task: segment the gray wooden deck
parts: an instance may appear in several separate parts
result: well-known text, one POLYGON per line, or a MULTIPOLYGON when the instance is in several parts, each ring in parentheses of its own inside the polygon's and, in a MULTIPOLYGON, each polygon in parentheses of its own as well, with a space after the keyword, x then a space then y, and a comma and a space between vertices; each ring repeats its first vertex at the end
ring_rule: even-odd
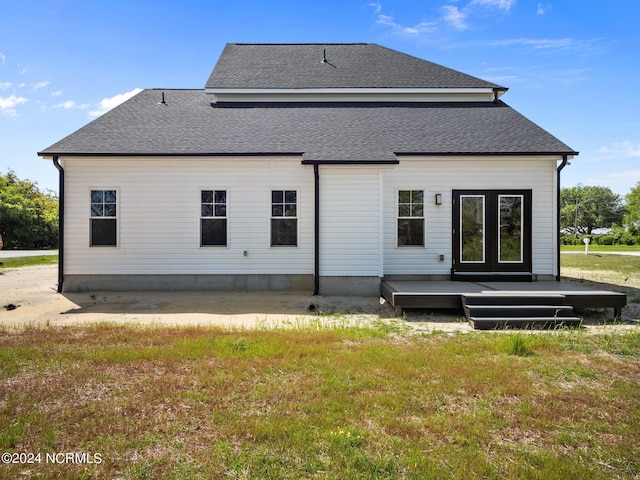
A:
POLYGON ((462 308, 462 296, 476 294, 499 295, 561 295, 565 297, 565 303, 575 308, 614 308, 614 317, 620 317, 622 308, 626 305, 626 295, 621 293, 595 289, 571 283, 552 281, 518 282, 476 282, 383 280, 381 287, 381 295, 401 314, 402 310, 410 308, 439 309, 462 308))

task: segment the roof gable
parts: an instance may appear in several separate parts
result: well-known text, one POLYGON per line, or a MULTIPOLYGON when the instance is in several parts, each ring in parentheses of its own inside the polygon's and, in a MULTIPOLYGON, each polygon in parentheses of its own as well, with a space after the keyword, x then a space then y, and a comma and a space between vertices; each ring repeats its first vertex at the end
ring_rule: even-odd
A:
POLYGON ((504 87, 425 60, 374 44, 227 44, 204 87, 213 94, 225 90, 322 89, 484 89, 505 91, 504 87))

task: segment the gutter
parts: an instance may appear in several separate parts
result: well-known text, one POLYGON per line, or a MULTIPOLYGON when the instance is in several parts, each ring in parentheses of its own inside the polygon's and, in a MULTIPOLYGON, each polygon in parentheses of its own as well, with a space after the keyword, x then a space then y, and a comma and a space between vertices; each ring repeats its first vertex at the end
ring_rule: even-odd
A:
POLYGON ((556 214, 557 250, 557 270, 556 281, 560 282, 561 278, 560 271, 561 255, 560 251, 561 245, 561 237, 560 233, 561 229, 560 207, 561 197, 561 172, 565 166, 569 165, 568 156, 563 154, 562 158, 562 162, 557 168, 557 209, 556 214))
POLYGON ((64 228, 65 194, 65 173, 63 168, 60 164, 57 155, 53 155, 53 164, 59 172, 59 243, 58 248, 59 252, 58 267, 58 276, 57 293, 62 293, 63 289, 64 273, 64 228))

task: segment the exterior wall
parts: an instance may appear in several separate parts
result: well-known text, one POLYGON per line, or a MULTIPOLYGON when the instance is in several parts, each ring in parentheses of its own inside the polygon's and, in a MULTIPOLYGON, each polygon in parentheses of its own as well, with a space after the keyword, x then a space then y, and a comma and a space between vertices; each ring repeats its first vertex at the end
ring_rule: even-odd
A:
POLYGON ((555 253, 557 249, 557 238, 555 234, 556 173, 557 157, 534 158, 530 157, 511 157, 496 159, 485 157, 458 159, 451 157, 431 158, 419 157, 401 157, 398 167, 384 172, 384 275, 449 275, 452 263, 452 190, 465 189, 532 189, 532 273, 539 275, 556 275, 555 253), (398 247, 396 239, 397 190, 421 189, 425 191, 425 220, 426 238, 424 247, 398 247), (442 193, 442 205, 436 207, 434 197, 436 193, 442 193), (444 255, 444 261, 440 261, 440 255, 444 255))
POLYGON ((334 168, 322 166, 319 168, 320 184, 320 276, 380 276, 381 255, 379 230, 380 216, 379 170, 375 168, 354 168, 338 167, 334 168))
POLYGON ((63 158, 66 184, 65 227, 65 275, 173 275, 268 274, 313 275, 314 228, 313 169, 302 165, 300 157, 220 158, 150 158, 97 158, 63 158), (118 247, 89 247, 90 189, 116 189, 118 197, 118 247), (298 191, 298 247, 270 247, 271 189, 294 189, 298 191), (228 247, 200 247, 200 193, 201 189, 223 189, 227 191, 228 247))
MULTIPOLYGON (((62 158, 66 181, 65 224, 65 289, 235 289, 311 289, 314 271, 314 167, 301 165, 300 156, 283 157, 81 158, 62 158), (116 189, 118 197, 118 247, 89 247, 90 195, 92 189, 116 189), (271 193, 273 189, 298 190, 298 247, 270 247, 271 193), (200 190, 227 190, 228 247, 200 247, 200 190)), ((532 237, 533 274, 555 276, 557 240, 555 234, 556 172, 557 158, 521 157, 494 159, 479 157, 471 159, 411 157, 401 157, 399 165, 391 167, 320 166, 320 282, 322 294, 377 294, 382 276, 449 276, 452 256, 452 189, 532 189, 532 237), (397 247, 397 191, 419 189, 425 191, 425 247, 397 247), (435 206, 434 194, 442 193, 442 205, 435 206)))

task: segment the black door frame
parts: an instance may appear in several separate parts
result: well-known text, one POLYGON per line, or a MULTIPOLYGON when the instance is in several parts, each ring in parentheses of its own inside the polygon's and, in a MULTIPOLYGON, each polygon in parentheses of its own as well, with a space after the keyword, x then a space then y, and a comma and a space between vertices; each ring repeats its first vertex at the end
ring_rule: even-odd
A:
POLYGON ((484 190, 452 190, 452 221, 453 230, 452 241, 452 250, 453 254, 451 275, 452 279, 461 280, 466 280, 470 277, 480 279, 498 279, 502 275, 513 280, 530 280, 532 269, 532 190, 498 189, 484 190), (484 208, 485 222, 484 226, 485 230, 485 261, 481 263, 461 263, 460 237, 461 233, 461 220, 460 197, 469 195, 483 196, 485 200, 484 208), (498 202, 501 195, 523 196, 523 229, 522 262, 500 262, 498 256, 499 228, 499 221, 498 202), (524 274, 521 278, 514 277, 517 273, 524 274))

